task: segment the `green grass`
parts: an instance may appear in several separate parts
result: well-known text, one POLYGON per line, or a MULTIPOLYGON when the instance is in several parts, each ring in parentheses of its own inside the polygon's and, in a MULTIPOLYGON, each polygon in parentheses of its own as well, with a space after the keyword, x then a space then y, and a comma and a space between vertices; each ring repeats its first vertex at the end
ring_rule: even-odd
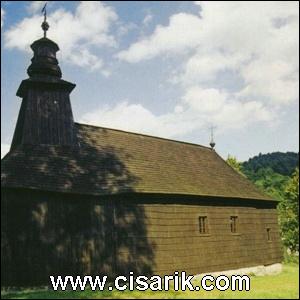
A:
POLYGON ((291 264, 284 265, 283 272, 277 275, 273 275, 261 277, 251 277, 251 289, 249 292, 245 291, 227 291, 223 292, 216 290, 210 292, 202 291, 181 291, 177 292, 173 291, 163 292, 146 292, 132 291, 120 292, 112 291, 94 292, 90 291, 80 292, 69 291, 65 292, 23 290, 18 292, 5 292, 1 293, 1 298, 4 299, 82 299, 97 299, 110 298, 114 299, 127 298, 151 298, 172 299, 176 298, 219 299, 299 299, 299 265, 290 263, 291 264))

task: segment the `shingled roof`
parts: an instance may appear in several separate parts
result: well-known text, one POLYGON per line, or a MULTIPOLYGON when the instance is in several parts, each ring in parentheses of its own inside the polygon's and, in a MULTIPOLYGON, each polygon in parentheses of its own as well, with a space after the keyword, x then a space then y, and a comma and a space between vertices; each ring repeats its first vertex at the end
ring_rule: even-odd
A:
POLYGON ((40 145, 36 146, 22 146, 7 155, 1 162, 1 187, 25 188, 61 192, 96 195, 103 195, 134 192, 139 193, 151 193, 223 197, 268 200, 273 200, 255 187, 252 183, 232 169, 215 151, 203 146, 154 137, 112 129, 76 124, 77 132, 80 143, 79 149, 59 146, 40 145))

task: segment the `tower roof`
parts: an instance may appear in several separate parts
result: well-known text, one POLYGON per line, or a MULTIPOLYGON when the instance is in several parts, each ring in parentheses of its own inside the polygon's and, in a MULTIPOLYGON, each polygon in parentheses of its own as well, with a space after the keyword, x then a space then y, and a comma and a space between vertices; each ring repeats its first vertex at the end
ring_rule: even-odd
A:
MULTIPOLYGON (((42 24, 44 32, 44 37, 37 40, 32 43, 31 48, 33 51, 33 58, 31 59, 31 63, 27 70, 28 76, 29 74, 29 79, 23 80, 17 92, 17 96, 21 97, 21 98, 25 97, 27 92, 29 88, 37 88, 35 87, 44 88, 60 88, 65 90, 70 93, 74 89, 76 85, 67 81, 62 80, 62 73, 56 55, 56 53, 60 50, 58 44, 46 37, 46 32, 49 27, 49 23, 46 29, 42 24)), ((46 21, 44 19, 43 25, 46 21)))
POLYGON ((50 77, 53 78, 61 78, 62 76, 61 70, 58 64, 58 59, 57 61, 56 54, 58 50, 59 52, 59 48, 57 44, 51 40, 47 38, 42 38, 32 43, 31 47, 34 53, 31 64, 28 69, 27 72, 30 78, 42 77, 46 79, 50 77))
POLYGON ((32 62, 27 71, 30 78, 35 78, 35 77, 48 79, 51 78, 61 78, 62 74, 56 58, 56 54, 59 50, 58 45, 53 41, 47 38, 47 32, 50 26, 47 21, 47 2, 42 10, 44 16, 44 20, 41 26, 44 33, 43 38, 36 40, 31 46, 32 51, 33 49, 34 55, 32 59, 32 62))

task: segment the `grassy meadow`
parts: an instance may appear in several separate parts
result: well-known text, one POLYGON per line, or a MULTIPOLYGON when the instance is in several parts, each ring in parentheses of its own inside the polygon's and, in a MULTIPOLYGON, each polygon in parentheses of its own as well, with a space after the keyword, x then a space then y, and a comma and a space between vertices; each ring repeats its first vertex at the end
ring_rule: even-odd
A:
POLYGON ((46 290, 26 290, 5 292, 1 291, 1 298, 4 299, 121 299, 141 299, 145 298, 162 299, 186 298, 205 299, 299 299, 299 264, 294 263, 284 264, 283 272, 279 274, 260 277, 252 276, 251 281, 250 292, 244 291, 223 291, 214 290, 209 292, 201 290, 202 291, 180 291, 156 292, 148 291, 144 292, 134 291, 119 292, 115 291, 112 292, 108 291, 97 292, 89 291, 79 292, 75 291, 57 292, 46 290))

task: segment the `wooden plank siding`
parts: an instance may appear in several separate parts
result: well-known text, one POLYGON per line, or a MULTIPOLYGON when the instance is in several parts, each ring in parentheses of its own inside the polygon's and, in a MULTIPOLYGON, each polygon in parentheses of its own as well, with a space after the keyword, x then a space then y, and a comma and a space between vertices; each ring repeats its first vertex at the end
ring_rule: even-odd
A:
POLYGON ((282 255, 276 209, 272 208, 263 209, 254 207, 234 207, 187 205, 179 205, 144 204, 143 206, 145 211, 147 228, 147 238, 155 243, 154 273, 162 274, 165 272, 171 273, 175 271, 185 271, 193 274, 197 274, 209 271, 217 271, 259 265, 266 265, 281 261, 282 255), (208 234, 202 236, 199 232, 199 216, 207 215, 208 227, 208 234), (230 216, 238 216, 238 226, 236 235, 230 232, 230 216), (267 241, 267 228, 271 228, 271 240, 267 241))
POLYGON ((97 197, 12 189, 2 189, 1 212, 1 223, 2 239, 1 243, 2 285, 34 285, 49 284, 49 275, 110 275, 125 274, 132 270, 136 274, 171 274, 175 271, 185 271, 192 274, 276 263, 282 261, 282 252, 277 219, 276 204, 263 201, 241 201, 230 199, 211 199, 194 197, 159 195, 132 195, 97 197), (202 236, 199 231, 199 216, 207 216, 208 233, 202 236), (230 228, 230 216, 238 216, 237 233, 232 235, 230 228), (270 241, 268 241, 267 228, 270 228, 270 241))

